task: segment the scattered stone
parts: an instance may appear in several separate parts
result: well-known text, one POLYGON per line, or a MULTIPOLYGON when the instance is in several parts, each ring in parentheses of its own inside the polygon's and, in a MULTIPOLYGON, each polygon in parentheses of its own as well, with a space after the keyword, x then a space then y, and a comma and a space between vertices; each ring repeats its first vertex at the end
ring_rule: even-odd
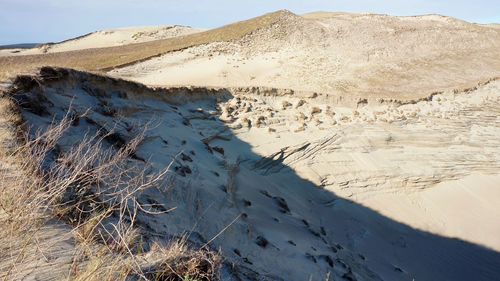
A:
POLYGON ((307 118, 304 113, 300 112, 296 117, 296 119, 295 117, 296 121, 304 120, 308 119, 307 118))
POLYGON ((341 260, 338 258, 337 257, 336 262, 342 266, 343 268, 347 269, 348 268, 346 264, 341 260))
POLYGON ((265 190, 260 190, 260 193, 269 198, 274 198, 265 190))
POLYGON ((293 105, 291 103, 287 101, 283 101, 282 104, 282 109, 285 110, 289 107, 293 105))
POLYGON ((281 197, 274 197, 274 199, 278 204, 280 208, 280 212, 283 213, 290 213, 290 210, 285 200, 281 197))
POLYGON ((313 107, 311 110, 311 115, 312 115, 316 114, 321 113, 321 109, 318 107, 313 107))
POLYGON ((240 257, 241 257, 241 254, 239 250, 235 248, 234 250, 233 248, 233 252, 240 257))
POLYGON ((258 236, 256 240, 256 244, 261 247, 264 248, 266 248, 269 243, 264 237, 260 236, 258 236))
POLYGON ((322 226, 321 225, 320 230, 322 235, 326 236, 326 231, 324 227, 322 226))
POLYGON ((211 147, 206 143, 205 142, 205 147, 212 155, 213 153, 213 151, 211 147))
POLYGON ((357 280, 353 274, 352 271, 350 271, 348 272, 343 274, 342 277, 344 279, 350 281, 357 281, 357 280))
POLYGON ((350 118, 346 116, 343 116, 339 119, 344 122, 349 122, 350 120, 350 118))
POLYGON ((315 263, 317 263, 317 259, 311 254, 309 253, 304 254, 306 255, 306 259, 307 258, 315 263))
POLYGON ((310 233, 317 237, 320 237, 320 233, 319 233, 314 230, 310 228, 307 229, 311 232, 310 233))
POLYGON ((332 258, 330 256, 326 255, 320 255, 319 258, 327 262, 330 267, 333 268, 334 266, 334 262, 332 258))
POLYGON ((174 168, 174 169, 177 173, 183 177, 186 177, 187 174, 191 174, 192 172, 192 171, 189 166, 186 165, 186 166, 181 165, 174 168))
POLYGON ((181 155, 181 159, 184 161, 193 162, 192 158, 189 156, 183 153, 181 155))
POLYGON ((400 273, 404 272, 401 268, 396 266, 394 269, 396 272, 402 272, 400 273))
POLYGON ((223 148, 218 146, 214 146, 212 149, 217 152, 221 154, 222 155, 224 155, 224 150, 223 148))
POLYGON ((300 132, 305 131, 305 126, 304 125, 295 130, 293 131, 296 133, 300 132))
POLYGON ((296 108, 297 108, 305 104, 306 102, 306 101, 302 99, 300 100, 299 100, 295 107, 296 108))

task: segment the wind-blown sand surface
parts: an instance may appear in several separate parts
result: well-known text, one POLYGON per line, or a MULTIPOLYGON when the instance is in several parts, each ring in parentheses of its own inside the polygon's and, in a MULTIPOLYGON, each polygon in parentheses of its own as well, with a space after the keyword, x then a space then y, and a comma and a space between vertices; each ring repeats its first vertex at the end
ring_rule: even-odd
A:
POLYGON ((99 30, 88 34, 56 43, 43 44, 34 48, 28 49, 6 49, 0 50, 0 56, 36 55, 39 54, 63 52, 86 49, 110 47, 152 41, 190 34, 207 30, 205 29, 195 28, 177 25, 167 25, 163 26, 146 26, 99 30))
POLYGON ((73 117, 86 114, 60 141, 61 152, 68 150, 87 133, 115 130, 124 142, 131 139, 141 125, 149 124, 146 136, 130 161, 159 172, 173 161, 170 190, 149 189, 136 196, 138 201, 176 209, 172 212, 154 217, 142 212, 137 219, 146 238, 163 240, 189 233, 189 240, 221 250, 226 261, 223 273, 223 280, 324 280, 330 271, 330 280, 498 280, 500 276, 500 51, 500 29, 494 25, 478 25, 443 16, 392 17, 383 15, 318 12, 299 16, 283 10, 272 24, 230 41, 208 43, 171 52, 155 58, 111 70, 106 74, 158 87, 152 88, 133 82, 71 70, 48 70, 49 79, 39 76, 42 86, 15 92, 26 124, 41 130, 70 110, 73 117), (30 106, 42 100, 42 105, 30 106))
POLYGON ((372 14, 330 13, 309 14, 301 16, 282 11, 275 23, 238 39, 228 42, 216 42, 186 49, 109 72, 110 74, 134 80, 150 85, 184 85, 229 87, 234 86, 263 86, 320 92, 348 96, 398 98, 424 97, 439 91, 472 87, 478 82, 500 76, 500 30, 492 25, 480 25, 438 15, 407 17, 396 17, 372 14))
POLYGON ((451 237, 457 237, 500 250, 500 223, 495 223, 500 217, 498 190, 498 158, 498 107, 489 105, 490 94, 496 101, 499 90, 496 82, 468 95, 454 95, 453 90, 470 85, 467 80, 486 81, 500 74, 500 33, 496 25, 478 25, 439 15, 402 17, 368 14, 316 12, 300 16, 284 14, 282 20, 268 29, 262 30, 234 42, 219 42, 186 49, 113 71, 109 73, 151 85, 182 85, 238 87, 264 86, 330 94, 330 99, 314 99, 314 105, 307 104, 296 109, 299 98, 263 97, 267 104, 262 110, 246 104, 248 113, 234 113, 234 104, 228 106, 225 117, 238 120, 244 128, 265 124, 268 129, 236 133, 262 155, 272 155, 287 146, 293 148, 333 136, 344 136, 342 144, 336 143, 334 152, 324 152, 320 149, 304 156, 302 161, 285 162, 300 175, 344 198, 348 198, 375 209, 392 218, 418 228, 451 237), (382 99, 413 100, 446 90, 445 96, 433 95, 432 100, 406 105, 385 105, 372 102, 382 99), (350 107, 332 109, 336 102, 350 107), (368 105, 354 102, 369 99, 368 105), (312 108, 317 108, 319 112, 311 115, 312 108), (476 172, 494 175, 483 176, 476 172), (478 232, 479 221, 482 226, 478 232))
POLYGON ((500 82, 493 81, 474 90, 449 92, 435 95, 431 99, 407 104, 392 102, 371 105, 362 103, 354 108, 332 102, 326 103, 324 96, 261 88, 217 89, 194 88, 150 89, 133 83, 113 80, 78 72, 62 72, 61 82, 46 82, 42 93, 37 87, 17 94, 25 120, 33 130, 46 128, 52 121, 62 118, 69 108, 75 117, 87 112, 59 141, 60 151, 67 151, 87 134, 115 129, 118 136, 127 142, 142 125, 149 124, 145 139, 137 149, 131 162, 150 166, 151 172, 160 171, 174 160, 169 190, 147 189, 137 195, 137 200, 176 210, 155 216, 140 212, 136 223, 141 226, 145 239, 160 240, 188 232, 191 240, 203 244, 209 241, 213 249, 220 249, 233 269, 224 269, 223 280, 305 280, 324 280, 329 271, 332 279, 363 280, 495 280, 500 273, 500 242, 498 234, 498 200, 499 140, 500 82), (48 99, 41 103, 37 95, 42 95, 48 99))

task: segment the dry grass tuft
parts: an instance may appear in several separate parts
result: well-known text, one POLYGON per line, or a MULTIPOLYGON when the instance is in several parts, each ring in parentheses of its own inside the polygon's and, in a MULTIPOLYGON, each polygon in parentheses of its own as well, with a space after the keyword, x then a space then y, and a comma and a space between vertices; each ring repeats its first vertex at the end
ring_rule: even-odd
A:
MULTIPOLYGON (((135 276, 139 279, 148 280, 146 266, 139 261, 143 254, 141 229, 135 225, 136 214, 140 211, 156 215, 137 202, 136 198, 144 189, 166 187, 166 176, 169 167, 156 174, 147 173, 148 168, 130 161, 130 156, 143 138, 143 131, 137 133, 137 137, 122 147, 105 149, 102 144, 106 136, 99 132, 94 135, 89 135, 78 144, 64 150, 57 144, 73 121, 69 113, 59 122, 37 132, 25 133, 20 125, 21 118, 12 102, 4 97, 0 101, 3 110, 0 114, 0 139, 2 149, 0 167, 0 254, 0 279, 5 280, 18 280, 34 274, 38 277, 83 280, 123 280, 129 276, 135 276)), ((204 250, 195 251, 179 246, 169 248, 168 257, 169 276, 187 274, 203 280, 216 275, 220 260, 217 255, 204 250)), ((160 280, 183 280, 166 278, 160 280)))
POLYGON ((176 241, 165 246, 155 243, 152 248, 150 255, 156 256, 156 265, 151 268, 146 272, 146 276, 152 280, 184 281, 188 280, 207 281, 219 279, 219 270, 221 262, 221 256, 217 253, 206 250, 193 250, 188 248, 182 239, 181 241, 176 241))

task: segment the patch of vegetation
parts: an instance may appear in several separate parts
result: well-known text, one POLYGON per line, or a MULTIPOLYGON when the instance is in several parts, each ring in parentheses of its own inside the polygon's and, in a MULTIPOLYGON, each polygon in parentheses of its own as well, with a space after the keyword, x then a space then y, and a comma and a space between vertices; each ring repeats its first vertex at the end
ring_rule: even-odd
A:
POLYGON ((235 40, 264 27, 272 24, 278 20, 283 13, 288 13, 285 11, 279 11, 247 20, 234 23, 206 31, 188 35, 165 39, 147 42, 114 47, 100 48, 47 54, 18 56, 0 57, 0 81, 14 75, 23 72, 31 71, 38 67, 48 65, 64 67, 69 67, 80 70, 97 72, 110 70, 117 67, 122 67, 153 58, 169 52, 185 49, 190 47, 209 43, 235 40))
MULTIPOLYGON (((20 107, 7 95, 0 98, 0 144, 0 239, 0 280, 22 280, 31 274, 44 275, 48 279, 60 278, 66 280, 124 280, 130 277, 143 280, 216 280, 221 262, 220 255, 205 248, 188 247, 186 239, 173 239, 168 246, 145 246, 147 238, 136 218, 139 211, 152 215, 169 212, 170 210, 156 212, 136 200, 136 195, 146 189, 161 186, 167 182, 164 178, 169 168, 157 173, 146 172, 147 166, 130 161, 130 154, 140 142, 143 136, 139 132, 136 138, 127 142, 123 147, 111 147, 105 150, 102 144, 106 138, 97 132, 69 148, 63 149, 57 144, 74 121, 69 113, 60 121, 41 131, 26 133, 21 125, 20 107), (5 139, 8 134, 13 141, 5 139)), ((16 88, 14 92, 18 93, 22 88, 16 88)))

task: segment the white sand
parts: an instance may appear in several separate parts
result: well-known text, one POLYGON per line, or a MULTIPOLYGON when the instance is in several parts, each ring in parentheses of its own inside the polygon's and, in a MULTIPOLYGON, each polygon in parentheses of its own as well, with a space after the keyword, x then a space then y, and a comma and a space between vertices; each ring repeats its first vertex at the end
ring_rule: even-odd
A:
POLYGON ((100 30, 75 38, 54 44, 48 44, 38 47, 30 49, 10 49, 0 50, 0 56, 23 55, 31 55, 47 53, 53 53, 78 50, 84 49, 110 47, 150 41, 163 39, 190 34, 206 30, 207 29, 194 28, 185 26, 173 25, 166 25, 162 26, 142 26, 100 30))
POLYGON ((293 14, 284 14, 278 23, 271 27, 262 29, 233 42, 219 42, 187 49, 110 72, 110 74, 153 85, 242 86, 266 86, 347 95, 372 96, 393 98, 397 97, 410 98, 417 96, 424 96, 436 91, 474 86, 477 82, 500 76, 500 30, 490 25, 478 25, 443 16, 434 15, 411 17, 397 17, 369 14, 325 13, 308 15, 304 18, 293 14))
POLYGON ((454 237, 464 239, 500 251, 500 225, 498 221, 500 217, 500 175, 471 174, 462 179, 443 182, 419 192, 409 193, 398 193, 378 194, 362 200, 362 204, 398 221, 422 230, 428 231, 448 237, 454 237))
MULTIPOLYGON (((234 86, 238 87, 263 86, 300 90, 330 94, 330 98, 305 99, 308 103, 295 109, 300 97, 253 96, 249 91, 223 105, 221 119, 232 124, 236 136, 251 146, 253 152, 279 160, 279 154, 286 158, 283 163, 304 179, 410 227, 445 237, 456 238, 500 251, 500 157, 498 153, 500 134, 500 82, 495 82, 471 93, 454 94, 452 90, 470 86, 500 75, 500 32, 494 25, 477 25, 438 15, 410 17, 393 17, 369 14, 315 13, 303 16, 307 21, 291 16, 270 30, 264 30, 233 43, 215 43, 176 52, 109 73, 151 85, 234 86), (446 89, 445 94, 434 96, 433 100, 400 106, 374 103, 379 98, 399 98, 412 100, 446 89), (355 97, 368 98, 368 106, 341 107, 343 103, 352 105, 355 97), (321 113, 311 114, 314 107, 320 108, 321 113), (283 109, 284 101, 293 104, 283 109)), ((353 233, 350 229, 346 243, 375 255, 382 248, 370 244, 377 240, 353 233)), ((397 261, 417 269, 422 260, 399 253, 397 261)), ((275 162, 267 173, 282 180, 287 189, 295 184, 280 176, 275 162)), ((415 280, 456 280, 465 276, 439 278, 431 273, 425 278, 415 280)), ((384 278, 399 280, 391 270, 382 274, 384 278)), ((427 261, 446 256, 451 253, 437 253, 427 261)), ((434 261, 444 267, 444 261, 434 261)), ((375 259, 385 260, 383 254, 375 259)), ((372 229, 366 233, 378 233, 372 229)))
MULTIPOLYGON (((125 87, 129 99, 123 99, 109 89, 113 84, 100 85, 112 95, 105 100, 125 117, 115 118, 98 113, 102 103, 82 88, 81 81, 47 87, 46 93, 54 106, 49 108, 52 116, 42 117, 25 112, 26 120, 37 127, 44 127, 71 102, 78 113, 92 107, 89 117, 103 126, 123 128, 130 124, 154 123, 136 154, 149 161, 153 170, 162 170, 181 151, 193 160, 175 159, 172 188, 168 191, 149 190, 140 195, 139 200, 154 200, 176 211, 154 218, 144 214, 138 218, 160 236, 193 231, 192 239, 204 243, 239 216, 238 220, 211 243, 241 272, 257 271, 270 280, 325 280, 328 272, 332 272, 331 281, 351 275, 360 280, 496 280, 500 271, 500 79, 467 91, 456 90, 500 75, 500 29, 489 25, 477 25, 437 15, 414 17, 391 17, 371 14, 315 13, 301 17, 287 15, 275 25, 230 43, 219 42, 187 49, 114 71, 109 74, 155 85, 235 86, 226 96, 200 92, 189 97, 187 89, 146 95, 125 87), (201 140, 215 136, 209 145, 222 147, 225 153, 209 152, 201 140), (421 102, 416 99, 440 90, 445 91, 421 102), (291 88, 296 91, 256 88, 249 86, 291 88), (410 103, 388 102, 386 98, 403 99, 410 103), (191 172, 183 175, 182 167, 189 167, 191 172), (164 101, 177 103, 175 109, 164 101)), ((64 150, 81 140, 83 132, 97 130, 91 122, 80 122, 60 143, 64 150)), ((131 132, 119 129, 128 138, 131 132)))
POLYGON ((169 190, 148 189, 137 197, 140 202, 157 202, 168 208, 177 207, 173 212, 153 217, 146 214, 138 215, 139 224, 147 224, 156 238, 188 232, 194 240, 203 243, 216 235, 236 218, 241 217, 211 243, 215 249, 220 248, 226 259, 234 264, 239 275, 253 269, 270 279, 299 280, 324 280, 329 272, 334 280, 352 273, 357 280, 491 280, 500 274, 498 207, 500 156, 497 152, 500 138, 500 81, 490 83, 472 92, 446 93, 434 96, 433 100, 399 106, 395 104, 375 104, 351 108, 326 103, 323 95, 313 98, 281 92, 254 94, 249 90, 233 91, 231 99, 201 91, 190 95, 186 89, 179 94, 156 93, 157 98, 144 92, 138 93, 122 84, 97 82, 79 75, 74 83, 63 82, 44 89, 52 105, 48 109, 52 115, 41 117, 24 111, 28 124, 43 128, 56 116, 60 117, 70 102, 75 113, 93 107, 88 116, 93 122, 81 120, 79 125, 72 127, 59 144, 64 151, 81 140, 84 133, 99 129, 93 123, 109 128, 115 126, 125 139, 134 134, 124 129, 130 124, 154 122, 135 155, 149 160, 153 171, 163 170, 181 151, 191 158, 177 157, 172 170, 172 184, 169 190), (98 99, 115 108, 124 117, 116 118, 102 114, 98 99), (107 88, 110 98, 89 95, 82 85, 107 88), (224 154, 207 151, 202 139, 219 136, 208 143, 223 148, 224 154), (121 98, 111 87, 127 91, 128 99, 121 98), (164 102, 177 102, 175 109, 164 102), (182 167, 189 167, 190 173, 181 172, 182 167))
POLYGON ((297 174, 333 192, 337 195, 354 201, 380 212, 384 215, 416 228, 449 237, 456 237, 495 249, 500 251, 500 223, 495 223, 500 217, 500 187, 499 182, 500 156, 497 152, 500 145, 500 122, 498 115, 500 108, 500 82, 493 82, 472 94, 457 94, 449 93, 435 96, 432 101, 400 106, 368 106, 356 109, 329 106, 322 103, 321 98, 305 99, 307 103, 294 109, 300 98, 290 98, 260 97, 263 104, 248 102, 252 110, 247 113, 233 101, 225 108, 239 108, 231 114, 225 113, 221 116, 245 127, 236 131, 236 135, 254 147, 254 151, 261 155, 271 155, 281 150, 291 154, 283 163, 295 170, 297 174), (310 144, 309 151, 291 152, 305 144, 310 144), (260 128, 255 129, 258 116, 265 116, 260 128), (285 101, 293 105, 283 111, 282 106, 285 101), (246 129, 247 119, 252 121, 252 129, 246 129), (313 108, 319 108, 322 112, 312 115, 313 108))

